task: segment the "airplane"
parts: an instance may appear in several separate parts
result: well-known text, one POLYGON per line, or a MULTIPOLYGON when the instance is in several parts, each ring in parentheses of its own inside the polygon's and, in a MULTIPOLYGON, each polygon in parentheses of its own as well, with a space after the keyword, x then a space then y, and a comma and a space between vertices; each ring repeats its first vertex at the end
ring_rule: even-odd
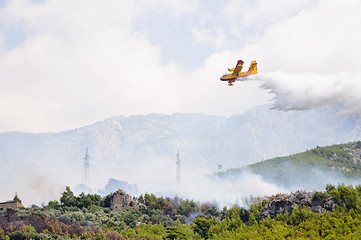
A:
POLYGON ((231 86, 233 86, 233 82, 235 82, 235 79, 242 77, 243 77, 258 73, 257 66, 257 62, 254 60, 252 61, 248 71, 242 72, 241 71, 243 67, 243 63, 245 63, 241 60, 238 60, 235 68, 228 69, 229 72, 231 72, 227 74, 227 73, 220 78, 221 81, 228 81, 228 85, 231 86))

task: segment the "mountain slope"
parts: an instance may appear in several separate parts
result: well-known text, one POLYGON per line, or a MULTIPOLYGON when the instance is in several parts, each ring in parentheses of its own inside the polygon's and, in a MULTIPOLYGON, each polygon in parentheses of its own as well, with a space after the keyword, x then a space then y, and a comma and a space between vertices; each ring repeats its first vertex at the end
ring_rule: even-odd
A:
POLYGON ((304 152, 284 157, 279 157, 256 163, 240 168, 231 169, 217 174, 223 178, 240 175, 250 172, 257 175, 261 176, 266 182, 289 189, 301 189, 314 190, 322 188, 330 183, 334 184, 341 183, 355 183, 359 184, 361 180, 361 141, 356 142, 322 147, 317 147, 304 152))
POLYGON ((0 195, 4 200, 12 198, 12 192, 20 191, 27 196, 41 196, 45 199, 54 199, 65 185, 74 186, 80 183, 81 179, 85 149, 89 148, 90 162, 88 187, 97 188, 104 187, 110 177, 138 185, 140 191, 158 192, 165 188, 174 190, 176 177, 176 152, 180 150, 182 180, 191 179, 195 175, 201 175, 217 171, 217 165, 222 165, 224 169, 239 167, 266 159, 300 152, 312 147, 359 140, 361 135, 361 120, 358 116, 342 115, 337 114, 338 109, 331 107, 320 108, 309 111, 295 111, 283 112, 276 110, 270 110, 271 105, 264 105, 242 114, 230 117, 208 116, 200 114, 175 114, 171 115, 151 114, 146 116, 138 115, 127 117, 115 117, 84 127, 62 132, 37 134, 16 132, 0 133, 0 162, 3 166, 0 170, 0 180, 10 183, 5 187, 11 195, 0 195))

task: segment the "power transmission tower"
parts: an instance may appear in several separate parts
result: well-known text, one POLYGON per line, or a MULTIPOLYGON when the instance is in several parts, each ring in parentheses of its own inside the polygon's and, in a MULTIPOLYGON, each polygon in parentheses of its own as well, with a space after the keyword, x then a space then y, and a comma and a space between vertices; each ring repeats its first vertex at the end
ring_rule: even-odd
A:
POLYGON ((88 148, 86 148, 86 152, 84 158, 83 157, 84 161, 83 169, 82 180, 82 184, 86 185, 88 184, 89 172, 89 168, 90 166, 89 161, 88 148))
POLYGON ((176 183, 178 187, 180 185, 181 177, 180 165, 181 163, 179 152, 178 150, 176 156, 177 156, 176 165, 177 163, 177 168, 176 183))

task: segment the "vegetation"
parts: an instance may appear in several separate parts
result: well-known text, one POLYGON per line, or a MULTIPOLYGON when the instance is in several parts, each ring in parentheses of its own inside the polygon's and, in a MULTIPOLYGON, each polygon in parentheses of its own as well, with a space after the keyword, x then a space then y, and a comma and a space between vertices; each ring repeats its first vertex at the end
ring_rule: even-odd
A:
MULTIPOLYGON (((158 197, 153 194, 147 193, 141 195, 136 199, 145 208, 127 208, 119 212, 112 211, 110 207, 112 195, 102 197, 96 194, 81 194, 76 197, 68 186, 62 194, 60 199, 51 201, 45 206, 28 208, 0 210, 0 239, 359 239, 361 232, 361 185, 336 185, 328 184, 324 191, 314 192, 313 199, 322 201, 332 199, 336 206, 332 211, 326 211, 319 213, 312 212, 310 206, 294 207, 292 211, 277 215, 273 218, 260 214, 263 207, 270 206, 271 199, 277 199, 278 195, 272 198, 251 198, 247 207, 235 206, 219 208, 213 203, 201 203, 188 199, 158 197)), ((250 166, 255 170, 265 166, 273 171, 277 170, 277 164, 298 161, 305 161, 299 165, 305 166, 315 164, 334 170, 327 164, 331 162, 339 166, 353 168, 352 171, 357 172, 357 162, 353 162, 358 149, 361 149, 361 142, 312 149, 304 153, 283 158, 277 158, 250 166)))
MULTIPOLYGON (((361 177, 361 141, 324 147, 317 147, 304 152, 284 157, 279 157, 267 160, 243 167, 232 169, 218 173, 218 176, 223 177, 229 177, 242 174, 249 171, 261 176, 266 181, 276 185, 288 188, 296 186, 314 186, 314 182, 319 182, 327 179, 317 179, 318 176, 328 176, 328 179, 335 179, 335 182, 353 182, 361 177)), ((324 186, 329 182, 322 182, 322 186, 324 186)))
POLYGON ((291 213, 279 214, 273 219, 268 216, 260 220, 260 209, 269 202, 258 198, 247 209, 239 206, 225 207, 220 211, 212 208, 211 204, 200 204, 191 200, 169 199, 160 198, 150 194, 141 195, 139 199, 144 201, 149 207, 143 212, 129 208, 117 213, 106 207, 102 207, 105 198, 101 199, 96 195, 89 195, 81 194, 77 197, 71 194, 71 189, 67 188, 61 197, 60 204, 54 204, 53 200, 46 206, 42 208, 25 208, 13 210, 1 210, 0 215, 0 239, 358 239, 361 233, 361 184, 355 187, 341 184, 337 186, 327 184, 325 192, 316 192, 313 197, 321 199, 333 198, 338 206, 332 211, 319 214, 312 212, 308 206, 294 209, 291 213), (168 214, 171 208, 173 212, 172 217, 168 214), (172 205, 165 205, 166 201, 172 205))

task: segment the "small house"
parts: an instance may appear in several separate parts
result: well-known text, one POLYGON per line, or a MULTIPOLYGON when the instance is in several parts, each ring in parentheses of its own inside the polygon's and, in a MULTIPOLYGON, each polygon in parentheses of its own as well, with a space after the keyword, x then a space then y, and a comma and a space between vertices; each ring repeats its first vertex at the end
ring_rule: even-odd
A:
POLYGON ((23 206, 20 202, 12 200, 11 201, 1 202, 0 203, 0 210, 11 208, 10 209, 22 208, 23 206))

